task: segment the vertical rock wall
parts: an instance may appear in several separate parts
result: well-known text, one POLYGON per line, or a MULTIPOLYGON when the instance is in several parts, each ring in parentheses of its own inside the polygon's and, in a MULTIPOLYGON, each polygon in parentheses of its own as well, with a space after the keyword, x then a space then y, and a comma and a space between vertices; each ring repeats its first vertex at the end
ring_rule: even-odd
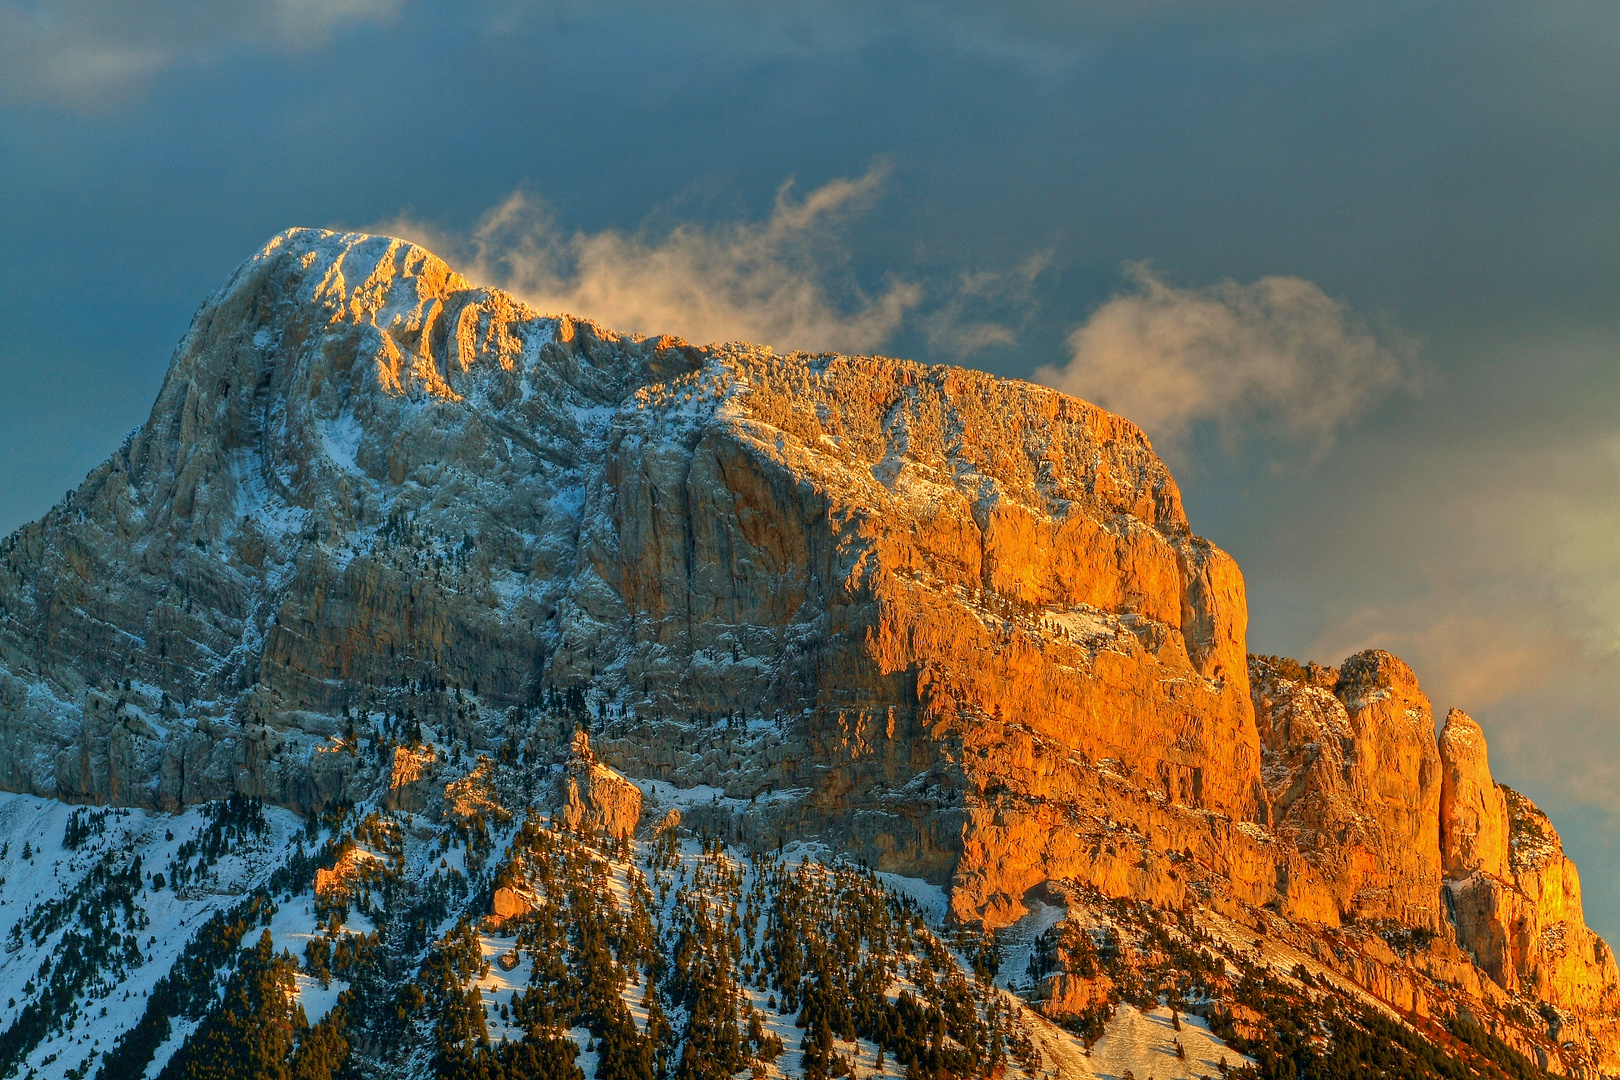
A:
POLYGON ((1272 825, 1322 871, 1337 898, 1342 913, 1435 929, 1441 925, 1439 823, 1441 772, 1429 704, 1407 665, 1388 653, 1374 650, 1351 656, 1339 669, 1311 668, 1255 658, 1253 676, 1257 721, 1265 747, 1265 781, 1272 825))
POLYGON ((1550 822, 1529 800, 1492 780, 1484 734, 1473 718, 1451 709, 1436 740, 1429 705, 1407 666, 1387 653, 1369 652, 1350 657, 1338 670, 1259 656, 1251 660, 1257 719, 1265 754, 1264 776, 1273 824, 1321 873, 1345 913, 1448 933, 1497 986, 1593 1017, 1620 1007, 1620 982, 1609 947, 1584 925, 1578 876, 1550 822))
POLYGON ((1500 880, 1508 877, 1509 853, 1509 821, 1505 796, 1491 778, 1485 737, 1479 725, 1462 710, 1450 709, 1439 739, 1442 773, 1440 816, 1443 872, 1447 878, 1461 878, 1477 870, 1500 880))
MULTIPOLYGON (((957 883, 963 917, 1006 920, 1027 888, 1053 875, 1087 873, 1080 828, 1059 805, 1120 776, 1133 794, 1102 809, 1144 835, 1164 805, 1239 823, 1260 815, 1259 748, 1247 683, 1243 581, 1232 559, 1189 531, 1174 481, 1137 427, 1094 406, 1031 384, 901 361, 628 338, 470 285, 428 252, 389 238, 295 230, 274 239, 202 307, 177 352, 148 422, 64 504, 11 538, 0 556, 1 784, 74 800, 176 805, 240 791, 305 810, 364 790, 366 764, 331 750, 352 710, 410 709, 416 721, 480 741, 555 692, 588 694, 600 753, 624 772, 686 786, 718 783, 754 809, 735 819, 761 841, 816 837, 884 868, 957 883)), ((1264 859, 1245 874, 1276 882, 1264 859)))

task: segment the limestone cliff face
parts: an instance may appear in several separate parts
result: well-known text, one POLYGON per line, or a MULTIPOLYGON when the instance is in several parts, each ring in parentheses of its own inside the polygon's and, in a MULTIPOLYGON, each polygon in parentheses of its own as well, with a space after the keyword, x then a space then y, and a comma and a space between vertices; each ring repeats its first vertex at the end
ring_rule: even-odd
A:
POLYGON ((1529 800, 1508 788, 1498 787, 1508 808, 1511 851, 1507 875, 1495 876, 1477 869, 1447 882, 1447 895, 1454 912, 1459 941, 1489 977, 1507 990, 1524 992, 1554 1005, 1584 1013, 1611 1013, 1620 1007, 1620 978, 1611 949, 1584 924, 1578 873, 1548 820, 1529 800))
POLYGON ((1369 652, 1350 657, 1339 670, 1262 657, 1252 658, 1252 683, 1264 757, 1263 773, 1273 825, 1320 873, 1343 913, 1433 930, 1451 938, 1496 986, 1590 1017, 1610 1016, 1620 1004, 1620 987, 1611 951, 1583 922, 1578 876, 1550 822, 1526 798, 1492 780, 1484 732, 1468 714, 1452 709, 1436 741, 1428 702, 1407 666, 1387 653, 1369 652))
POLYGON ((1335 693, 1345 704, 1355 736, 1356 770, 1359 781, 1371 795, 1371 804, 1387 838, 1382 861, 1366 878, 1371 901, 1395 920, 1411 926, 1437 926, 1440 919, 1438 891, 1440 878, 1439 813, 1441 778, 1431 707, 1410 668, 1396 657, 1378 650, 1357 654, 1341 666, 1335 693))
POLYGON ((1506 990, 1527 992, 1554 1005, 1590 1013, 1620 1006, 1620 977, 1608 946, 1584 925, 1578 874, 1550 821, 1524 796, 1492 781, 1485 738, 1478 724, 1459 710, 1450 711, 1439 741, 1444 773, 1440 820, 1447 894, 1460 943, 1491 978, 1506 990))
MULTIPOLYGON (((64 504, 8 540, 0 570, 0 785, 69 799, 175 805, 243 790, 302 810, 367 789, 370 765, 340 751, 346 715, 381 708, 477 740, 553 692, 584 693, 603 755, 628 775, 719 786, 752 806, 727 826, 764 841, 816 835, 882 867, 958 882, 963 915, 1010 918, 1027 887, 1090 863, 1059 799, 1123 778, 1138 830, 1167 805, 1195 812, 1211 852, 1227 846, 1218 834, 1261 813, 1259 742, 1249 699, 1242 578, 1231 558, 1190 533, 1173 480, 1134 424, 1033 384, 900 361, 625 338, 583 321, 538 315, 504 293, 472 287, 431 254, 395 239, 294 230, 274 239, 196 314, 146 424, 64 504), (1061 825, 1055 846, 1009 841, 1061 825)), ((1276 883, 1275 858, 1250 865, 1260 900, 1276 883)))
POLYGON ((1506 798, 1491 778, 1485 737, 1477 722, 1459 709, 1450 710, 1439 738, 1439 751, 1443 766, 1440 809, 1443 873, 1449 878, 1461 878, 1477 870, 1500 880, 1509 876, 1509 820, 1506 798))
POLYGON ((1313 665, 1308 671, 1290 672, 1277 663, 1257 657, 1253 674, 1257 721, 1265 749, 1265 783, 1274 827, 1323 872, 1342 912, 1437 930, 1441 921, 1439 823, 1441 772, 1430 707, 1408 666, 1390 654, 1374 650, 1354 655, 1337 670, 1313 665))
POLYGON ((388 238, 293 230, 273 240, 201 308, 180 345, 148 422, 59 506, 0 544, 0 787, 59 798, 169 808, 240 792, 304 811, 351 798, 467 824, 498 812, 487 751, 528 767, 522 799, 547 799, 570 825, 621 837, 658 818, 761 847, 811 839, 872 866, 949 884, 952 915, 993 929, 1020 918, 1029 892, 1056 880, 1171 909, 1199 907, 1300 941, 1386 1001, 1424 1015, 1443 986, 1487 996, 1522 991, 1591 1019, 1619 1008, 1613 959, 1581 921, 1578 877, 1539 811, 1493 782, 1477 725, 1455 712, 1437 743, 1429 702, 1402 661, 1370 650, 1333 669, 1246 657, 1244 581, 1232 558, 1190 532, 1175 484, 1139 429, 1120 417, 1040 386, 903 361, 628 337, 470 285, 425 250, 388 238), (1431 945, 1402 959, 1370 926, 1431 945))

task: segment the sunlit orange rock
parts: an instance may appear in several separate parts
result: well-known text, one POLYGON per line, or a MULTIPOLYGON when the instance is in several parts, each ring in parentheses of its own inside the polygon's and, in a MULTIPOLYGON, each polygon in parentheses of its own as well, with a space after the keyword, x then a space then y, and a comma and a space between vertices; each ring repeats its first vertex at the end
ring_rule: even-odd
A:
POLYGON ((1453 879, 1477 871, 1499 879, 1507 878, 1509 865, 1509 821, 1505 797, 1491 778, 1485 736, 1477 723, 1462 710, 1450 709, 1438 741, 1443 766, 1440 817, 1443 873, 1453 879))
POLYGON ((576 827, 623 837, 678 808, 683 829, 766 850, 804 839, 875 867, 947 886, 954 919, 995 929, 1021 918, 1029 893, 1057 880, 1174 910, 1196 907, 1301 942, 1399 1009, 1422 1014, 1435 986, 1488 996, 1516 988, 1573 1011, 1565 1032, 1605 1030, 1615 1004, 1613 958, 1581 922, 1579 880, 1544 816, 1494 783, 1460 713, 1437 744, 1430 705, 1411 670, 1388 652, 1359 652, 1336 669, 1247 660, 1244 579, 1232 558, 1192 532, 1173 479, 1141 430, 1124 418, 1050 389, 953 367, 628 336, 470 284, 425 249, 391 238, 293 229, 272 240, 203 305, 178 348, 149 419, 59 507, 9 538, 0 572, 0 787, 78 802, 129 802, 167 810, 239 792, 304 812, 366 800, 442 818, 483 838, 539 801, 576 827), (378 716, 419 725, 458 756, 376 755, 378 716))

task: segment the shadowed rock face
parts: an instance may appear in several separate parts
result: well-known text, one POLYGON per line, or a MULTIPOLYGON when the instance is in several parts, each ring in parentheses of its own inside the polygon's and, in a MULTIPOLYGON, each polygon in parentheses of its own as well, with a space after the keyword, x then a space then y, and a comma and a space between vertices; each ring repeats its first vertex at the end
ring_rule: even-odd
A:
POLYGON ((1150 814, 1163 803, 1238 822, 1262 815, 1258 742, 1249 701, 1242 577, 1229 557, 1189 532, 1175 484, 1136 426, 1085 403, 1030 384, 881 358, 773 354, 765 349, 624 338, 583 321, 541 316, 500 292, 472 287, 427 251, 387 238, 293 230, 273 240, 197 313, 147 423, 64 504, 8 540, 0 573, 0 784, 60 798, 170 806, 242 791, 304 810, 355 792, 358 763, 330 750, 346 709, 390 701, 403 684, 424 689, 412 715, 473 737, 550 690, 586 688, 599 713, 596 748, 626 774, 710 785, 755 805, 725 826, 760 842, 816 835, 882 867, 958 881, 963 914, 1007 918, 1028 886, 1091 861, 1074 842, 1031 846, 1017 838, 1072 813, 1051 801, 1123 778, 1150 814))
POLYGON ((1498 985, 1583 1014, 1608 1013, 1620 1008, 1620 978, 1611 949, 1584 924, 1578 873, 1547 818, 1527 799, 1508 788, 1497 787, 1505 797, 1509 821, 1511 852, 1507 876, 1496 877, 1479 868, 1446 883, 1459 941, 1475 961, 1498 985))
POLYGON ((1620 975, 1610 950, 1584 923, 1579 877, 1550 821, 1524 795, 1492 781, 1483 731, 1468 715, 1453 709, 1439 740, 1446 777, 1440 812, 1446 859, 1446 891, 1460 943, 1497 984, 1510 991, 1526 992, 1560 1007, 1589 1013, 1620 1008, 1620 975))

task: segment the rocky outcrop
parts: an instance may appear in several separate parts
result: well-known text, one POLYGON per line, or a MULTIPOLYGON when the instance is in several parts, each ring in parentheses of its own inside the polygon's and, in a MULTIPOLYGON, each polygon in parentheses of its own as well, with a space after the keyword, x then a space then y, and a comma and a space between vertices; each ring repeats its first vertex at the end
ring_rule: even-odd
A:
MULTIPOLYGON (((1356 654, 1337 669, 1266 657, 1251 658, 1251 677, 1264 756, 1263 773, 1273 827, 1317 869, 1344 913, 1449 934, 1484 976, 1508 994, 1526 994, 1602 1027, 1620 1004, 1615 962, 1607 946, 1583 924, 1578 876, 1551 824, 1529 800, 1492 780, 1483 730, 1470 716, 1453 708, 1437 741, 1428 702, 1407 666, 1385 652, 1356 654)), ((1409 977, 1396 974, 1393 954, 1349 973, 1383 999, 1417 1012, 1419 996, 1409 977)), ((1478 977, 1451 970, 1442 937, 1422 960, 1430 974, 1455 985, 1478 977)), ((1475 986, 1474 993, 1489 998, 1489 987, 1475 986)))
POLYGON ((1354 735, 1357 786, 1368 793, 1370 807, 1385 840, 1377 862, 1364 876, 1361 890, 1363 907, 1409 926, 1438 927, 1440 870, 1439 833, 1440 768, 1430 705, 1408 665, 1388 653, 1375 650, 1358 654, 1342 664, 1334 692, 1345 705, 1354 735))
POLYGON ((492 894, 490 915, 486 918, 486 924, 492 929, 499 929, 512 919, 522 917, 535 909, 534 903, 520 891, 510 886, 502 886, 495 889, 492 894))
POLYGON ((1055 1020, 1079 1016, 1089 1011, 1110 1003, 1115 984, 1104 974, 1088 977, 1059 971, 1044 978, 1033 994, 1033 1000, 1042 1014, 1055 1020))
POLYGON ((597 760, 590 748, 587 733, 576 732, 572 745, 572 756, 561 782, 562 798, 561 817, 569 828, 602 833, 619 840, 633 835, 641 815, 643 795, 633 783, 597 760))
POLYGON ((1585 926, 1578 875, 1550 821, 1526 797, 1493 781, 1484 734, 1478 724, 1459 710, 1450 711, 1439 741, 1444 769, 1440 824, 1443 843, 1446 892, 1459 942, 1493 981, 1508 991, 1527 992, 1550 1004, 1591 1014, 1620 1007, 1620 978, 1608 946, 1585 926))
POLYGON ((346 906, 366 879, 368 870, 381 859, 376 853, 358 847, 350 847, 342 852, 331 868, 317 868, 313 880, 314 893, 319 901, 336 906, 346 906))
POLYGON ((1508 788, 1500 787, 1509 815, 1511 853, 1508 876, 1499 878, 1477 869, 1446 884, 1459 941, 1483 971, 1505 990, 1527 993, 1550 1004, 1590 1015, 1620 1010, 1620 975, 1609 947, 1584 924, 1578 873, 1548 820, 1529 800, 1508 788))
POLYGON ((432 748, 418 746, 395 746, 389 764, 388 787, 380 802, 387 808, 414 812, 428 808, 444 786, 437 776, 440 761, 432 748))
MULTIPOLYGON (((1048 877, 1086 873, 1088 848, 1058 827, 1055 846, 1021 842, 1062 824, 1054 800, 1124 780, 1132 795, 1103 801, 1102 816, 1143 834, 1166 805, 1205 816, 1186 846, 1217 852, 1232 825, 1260 814, 1259 745, 1249 701, 1242 578, 1231 558, 1190 533, 1173 480, 1134 424, 1048 389, 968 371, 869 357, 814 356, 623 337, 584 321, 539 315, 503 293, 472 287, 429 253, 395 239, 294 230, 275 239, 200 310, 175 356, 149 421, 64 504, 7 540, 0 558, 0 663, 6 668, 0 785, 81 801, 117 800, 169 807, 238 791, 303 810, 365 791, 384 767, 327 749, 345 722, 410 722, 487 747, 564 693, 594 719, 598 749, 623 773, 718 787, 749 806, 730 825, 765 841, 814 836, 883 868, 955 882, 964 917, 1012 918, 1026 889, 1048 877)), ((1244 860, 1255 900, 1276 896, 1276 859, 1244 860)))
POLYGON ((1440 817, 1443 874, 1449 878, 1459 878, 1477 871, 1498 879, 1507 878, 1509 863, 1509 820, 1505 796, 1491 778, 1485 737, 1479 725, 1462 710, 1450 709, 1439 739, 1442 774, 1440 817))
POLYGON ((1322 873, 1342 913, 1433 929, 1441 925, 1439 823, 1441 772, 1429 703, 1409 668, 1395 656, 1376 650, 1356 654, 1337 669, 1255 657, 1253 679, 1257 724, 1265 750, 1264 778, 1272 825, 1322 873))

